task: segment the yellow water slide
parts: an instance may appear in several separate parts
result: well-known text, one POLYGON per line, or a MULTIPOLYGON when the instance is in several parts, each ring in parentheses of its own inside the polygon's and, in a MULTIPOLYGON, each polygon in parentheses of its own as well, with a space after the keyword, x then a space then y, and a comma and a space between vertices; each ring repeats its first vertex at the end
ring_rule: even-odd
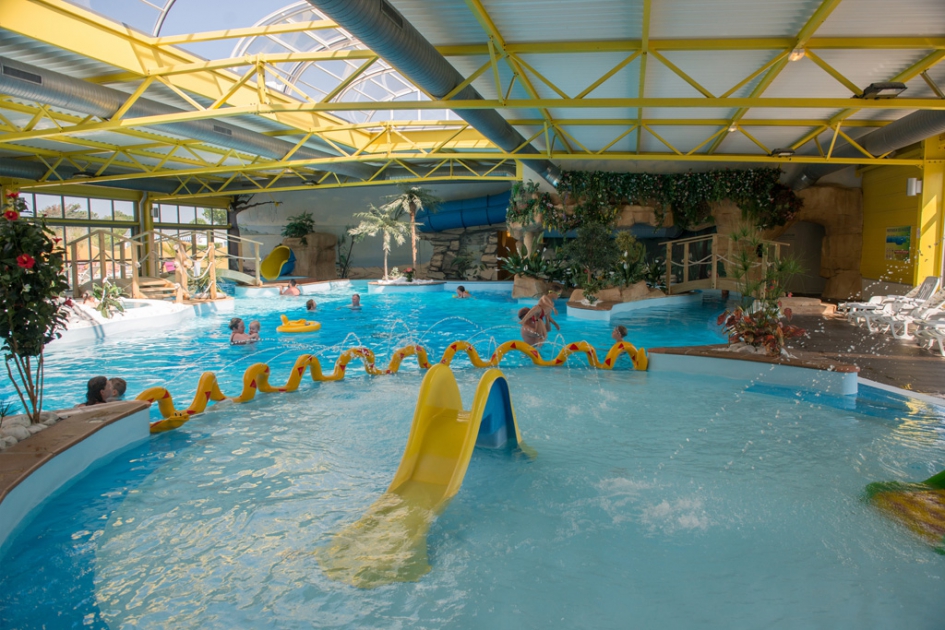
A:
POLYGON ((476 445, 497 448, 511 445, 531 456, 535 455, 522 442, 511 401, 507 381, 499 369, 488 369, 479 382, 470 411, 464 411, 458 386, 448 365, 438 364, 430 369, 421 386, 412 426, 401 463, 387 491, 367 511, 361 519, 336 534, 329 544, 315 552, 327 577, 363 588, 371 588, 397 581, 415 581, 430 570, 427 558, 426 538, 430 525, 460 488, 476 445))
POLYGON ((282 275, 284 266, 290 263, 292 257, 292 253, 289 247, 280 245, 273 249, 271 253, 260 263, 260 273, 267 281, 275 281, 282 275))

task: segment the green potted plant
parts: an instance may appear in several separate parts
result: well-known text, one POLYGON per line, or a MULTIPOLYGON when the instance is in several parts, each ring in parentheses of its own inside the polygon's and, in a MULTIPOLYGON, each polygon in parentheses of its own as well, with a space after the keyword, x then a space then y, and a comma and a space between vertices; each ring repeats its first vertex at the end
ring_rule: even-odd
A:
POLYGON ((300 239, 301 244, 307 245, 306 236, 315 231, 315 222, 312 213, 306 212, 289 218, 281 233, 283 237, 300 239))
POLYGON ((109 282, 105 279, 101 285, 93 285, 92 290, 93 297, 98 301, 95 307, 105 318, 111 318, 113 312, 123 313, 125 309, 120 299, 123 295, 122 288, 109 282))
POLYGON ((786 339, 803 335, 805 331, 789 323, 792 314, 790 309, 782 309, 778 299, 785 295, 789 281, 802 270, 795 259, 788 257, 778 259, 774 257, 774 245, 762 239, 758 230, 753 228, 742 228, 731 235, 736 251, 730 271, 742 296, 742 304, 724 312, 718 317, 717 323, 723 326, 731 344, 743 343, 759 350, 772 357, 782 354, 786 339))
POLYGON ((8 375, 32 423, 40 423, 44 376, 44 348, 47 343, 60 337, 68 316, 71 300, 62 300, 60 296, 69 288, 62 271, 64 267, 63 253, 53 232, 46 227, 44 218, 38 222, 23 220, 20 215, 27 210, 26 202, 15 192, 9 192, 5 195, 3 216, 0 220, 0 324, 0 335, 8 375))

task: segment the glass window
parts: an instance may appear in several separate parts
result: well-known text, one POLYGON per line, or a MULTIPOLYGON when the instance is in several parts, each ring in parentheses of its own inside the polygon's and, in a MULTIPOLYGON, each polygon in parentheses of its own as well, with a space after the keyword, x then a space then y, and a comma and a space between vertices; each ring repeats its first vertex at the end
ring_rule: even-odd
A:
POLYGON ((179 206, 179 222, 189 224, 196 223, 196 209, 191 206, 179 206))
POLYGON ((136 221, 135 212, 135 202, 120 200, 113 201, 114 213, 114 219, 117 221, 136 221))
POLYGON ((40 216, 55 218, 63 218, 62 205, 62 198, 58 196, 35 194, 35 206, 40 216))
POLYGON ((20 198, 24 201, 26 205, 26 209, 22 214, 26 216, 34 216, 35 200, 34 196, 30 193, 21 193, 20 198))
POLYGON ((89 200, 91 212, 91 220, 112 220, 112 204, 111 200, 103 199, 97 199, 93 198, 89 200))
POLYGON ((159 221, 162 223, 178 223, 177 205, 160 204, 160 216, 159 221))
POLYGON ((72 197, 63 197, 65 219, 72 219, 89 220, 89 215, 88 198, 72 197))

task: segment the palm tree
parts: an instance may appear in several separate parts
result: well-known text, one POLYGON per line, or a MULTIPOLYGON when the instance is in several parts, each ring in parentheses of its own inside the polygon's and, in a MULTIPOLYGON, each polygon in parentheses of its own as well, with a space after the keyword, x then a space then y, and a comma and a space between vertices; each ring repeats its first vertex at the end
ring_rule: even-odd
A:
POLYGON ((359 225, 347 231, 353 236, 365 235, 373 237, 381 231, 383 238, 384 266, 384 280, 388 280, 388 270, 387 261, 392 239, 399 245, 404 245, 409 228, 407 224, 399 218, 403 215, 403 209, 389 204, 378 208, 371 204, 369 212, 356 213, 352 216, 360 220, 359 225))
POLYGON ((410 224, 412 251, 412 260, 413 268, 417 269, 417 246, 416 215, 418 211, 425 208, 433 213, 441 200, 430 191, 421 187, 408 184, 399 184, 400 192, 389 197, 383 208, 394 207, 401 212, 407 212, 410 217, 410 224))

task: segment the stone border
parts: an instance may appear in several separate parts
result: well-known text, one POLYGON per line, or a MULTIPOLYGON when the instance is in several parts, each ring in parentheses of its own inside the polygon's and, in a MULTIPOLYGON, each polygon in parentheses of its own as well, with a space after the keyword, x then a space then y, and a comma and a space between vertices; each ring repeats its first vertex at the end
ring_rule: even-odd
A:
POLYGON ((576 319, 609 322, 613 314, 620 314, 642 309, 661 306, 686 304, 702 301, 702 293, 695 293, 646 299, 620 303, 603 302, 593 307, 575 306, 569 302, 567 306, 567 315, 576 319))
POLYGON ((648 349, 649 361, 648 371, 661 372, 677 372, 742 380, 754 383, 791 387, 809 391, 854 397, 858 391, 858 367, 798 353, 798 358, 769 357, 762 355, 732 353, 724 350, 727 346, 721 345, 648 349))
POLYGON ((368 293, 372 294, 377 293, 420 293, 443 292, 444 288, 445 282, 440 280, 426 280, 421 283, 387 284, 381 284, 380 281, 368 281, 368 293))
MULTIPOLYGON (((134 302, 150 304, 140 308, 141 315, 135 312, 133 317, 123 317, 117 316, 111 320, 100 321, 90 317, 83 322, 88 324, 62 331, 62 337, 49 343, 54 347, 65 344, 97 342, 119 335, 126 335, 130 333, 149 332, 159 329, 177 325, 181 322, 194 317, 226 312, 234 312, 235 302, 232 298, 223 300, 195 302, 186 304, 179 304, 157 300, 135 300, 134 302), (153 313, 145 310, 152 309, 153 313)), ((132 310, 139 311, 139 307, 132 310)))
MULTIPOLYGON (((301 295, 310 295, 328 292, 335 288, 342 287, 346 288, 351 286, 353 280, 347 279, 338 279, 336 280, 328 280, 318 281, 314 280, 306 281, 297 281, 297 285, 300 289, 301 295)), ((279 288, 286 282, 279 282, 278 286, 274 284, 269 284, 259 287, 245 286, 239 285, 234 288, 234 293, 235 297, 255 298, 266 297, 280 297, 279 288)))
POLYGON ((149 410, 150 404, 142 401, 123 401, 82 408, 57 411, 62 421, 0 452, 0 557, 3 548, 12 535, 29 523, 35 514, 35 509, 48 498, 92 469, 105 463, 118 453, 150 437, 149 410))

